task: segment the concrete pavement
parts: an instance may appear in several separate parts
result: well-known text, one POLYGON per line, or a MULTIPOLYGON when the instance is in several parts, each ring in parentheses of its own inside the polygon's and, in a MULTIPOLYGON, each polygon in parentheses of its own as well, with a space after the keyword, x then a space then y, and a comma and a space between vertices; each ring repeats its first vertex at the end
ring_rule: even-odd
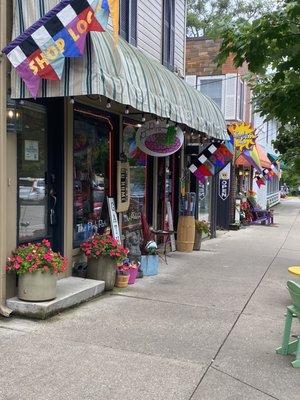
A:
MULTIPOLYGON (((292 277, 286 272, 289 265, 300 264, 300 200, 287 200, 275 209, 275 226, 253 226, 237 231, 231 231, 203 244, 203 251, 190 254, 176 253, 168 258, 169 265, 161 264, 159 276, 145 278, 125 290, 120 290, 45 321, 33 321, 16 318, 0 319, 0 400, 6 400, 114 399, 135 400, 269 400, 300 400, 300 371, 290 366, 291 357, 276 355, 275 350, 282 340, 285 306, 291 303, 284 283, 292 277)), ((295 321, 294 332, 299 333, 299 322, 295 321)))

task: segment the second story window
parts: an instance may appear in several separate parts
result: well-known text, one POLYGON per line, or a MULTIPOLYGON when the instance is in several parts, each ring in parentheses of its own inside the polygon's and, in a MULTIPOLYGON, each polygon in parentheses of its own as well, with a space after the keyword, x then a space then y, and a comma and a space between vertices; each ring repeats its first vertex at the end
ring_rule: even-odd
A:
POLYGON ((223 83, 222 79, 201 79, 199 76, 198 80, 199 79, 197 86, 203 94, 204 94, 212 99, 219 107, 222 111, 222 91, 223 91, 222 87, 223 83))
POLYGON ((120 0, 120 35, 128 42, 136 46, 137 44, 137 0, 120 0))
POLYGON ((175 31, 175 0, 164 0, 163 21, 163 65, 172 70, 174 69, 174 53, 175 31))

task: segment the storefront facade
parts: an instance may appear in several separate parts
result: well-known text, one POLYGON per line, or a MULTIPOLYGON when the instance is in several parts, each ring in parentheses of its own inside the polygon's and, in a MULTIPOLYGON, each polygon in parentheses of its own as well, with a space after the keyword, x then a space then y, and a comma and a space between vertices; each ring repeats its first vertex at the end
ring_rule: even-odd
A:
MULTIPOLYGON (((5 266, 5 259, 18 244, 36 241, 46 238, 50 240, 54 249, 62 252, 69 260, 69 266, 66 276, 71 275, 73 266, 82 256, 79 249, 80 243, 96 232, 102 233, 110 224, 107 206, 107 198, 114 198, 117 206, 118 191, 118 162, 127 162, 131 179, 128 209, 118 213, 119 227, 126 246, 130 247, 132 255, 138 254, 141 219, 144 215, 149 224, 159 229, 166 228, 167 204, 171 205, 171 212, 176 223, 184 161, 184 148, 166 157, 145 156, 136 145, 136 133, 145 121, 155 120, 158 126, 163 123, 179 124, 177 129, 202 131, 206 136, 224 139, 226 135, 225 120, 215 105, 188 87, 181 79, 122 40, 117 50, 110 34, 91 34, 92 41, 87 43, 87 51, 82 59, 71 60, 66 66, 61 82, 43 82, 38 100, 32 100, 24 85, 12 70, 12 97, 17 99, 12 112, 19 117, 18 123, 4 139, 3 146, 6 150, 6 164, 2 171, 2 188, 7 188, 7 195, 1 204, 1 211, 8 210, 4 218, 5 236, 2 260, 5 266), (196 106, 195 114, 190 111, 196 106)), ((2 275, 2 299, 15 295, 16 276, 6 276, 3 268, 2 275)), ((2 81, 5 94, 10 84, 2 81)), ((5 132, 7 111, 3 103, 5 126, 5 132)), ((34 16, 26 22, 29 26, 34 21, 34 16)), ((17 22, 13 27, 16 34, 19 27, 17 22)), ((1 62, 1 67, 5 72, 5 63, 1 62)))

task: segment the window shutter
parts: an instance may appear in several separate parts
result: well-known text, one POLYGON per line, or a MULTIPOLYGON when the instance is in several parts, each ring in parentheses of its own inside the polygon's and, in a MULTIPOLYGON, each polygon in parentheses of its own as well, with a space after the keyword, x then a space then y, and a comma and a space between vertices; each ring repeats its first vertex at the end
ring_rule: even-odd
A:
POLYGON ((230 120, 234 120, 236 119, 236 115, 237 95, 237 78, 236 74, 227 74, 225 80, 225 119, 230 120))
POLYGON ((137 44, 137 0, 131 0, 130 5, 131 5, 130 12, 131 16, 130 23, 130 35, 129 42, 134 45, 136 46, 137 44))
POLYGON ((128 40, 128 0, 120 0, 120 36, 124 38, 126 40, 128 40))
POLYGON ((172 70, 174 66, 174 62, 175 28, 175 17, 174 0, 165 0, 164 3, 163 27, 163 65, 172 70))
MULTIPOLYGON (((200 89, 201 88, 197 86, 197 79, 196 75, 186 75, 185 79, 188 84, 193 87, 198 89, 199 91, 200 89)), ((200 85, 200 82, 199 83, 200 85)))

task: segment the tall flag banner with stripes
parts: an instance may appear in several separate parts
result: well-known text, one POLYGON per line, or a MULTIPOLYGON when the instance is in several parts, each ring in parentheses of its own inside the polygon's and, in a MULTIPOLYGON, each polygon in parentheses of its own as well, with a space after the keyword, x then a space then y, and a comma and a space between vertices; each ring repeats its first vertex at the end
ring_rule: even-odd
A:
POLYGON ((189 166, 189 169, 201 183, 205 183, 206 177, 212 176, 216 174, 225 167, 228 163, 232 161, 234 151, 232 143, 230 140, 222 142, 216 141, 211 143, 204 148, 198 156, 196 160, 189 166))
POLYGON ((19 75, 25 83, 31 95, 36 98, 39 88, 41 79, 56 80, 60 80, 63 73, 65 57, 80 57, 84 52, 86 39, 88 32, 92 31, 103 32, 106 28, 110 12, 118 13, 119 1, 105 0, 63 0, 58 4, 45 15, 4 48, 2 52, 6 54, 9 60, 19 75), (109 8, 112 2, 113 9, 109 8))

